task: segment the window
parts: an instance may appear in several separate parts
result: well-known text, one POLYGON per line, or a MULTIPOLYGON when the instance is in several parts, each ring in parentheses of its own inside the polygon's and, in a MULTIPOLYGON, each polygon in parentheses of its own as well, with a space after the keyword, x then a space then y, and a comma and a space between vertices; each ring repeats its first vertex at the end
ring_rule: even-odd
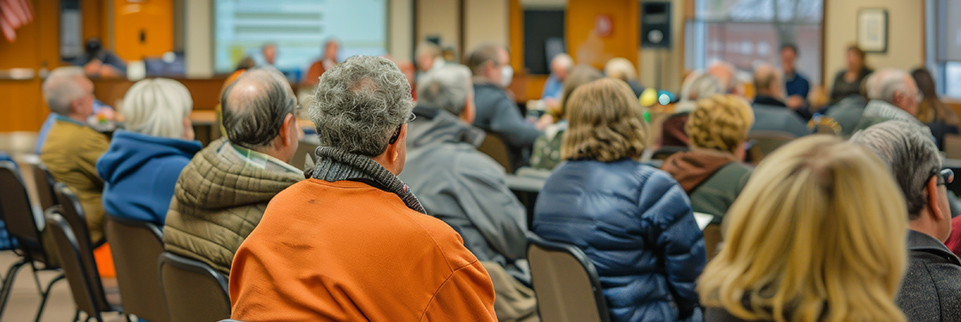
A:
POLYGON ((245 55, 253 58, 260 64, 264 62, 260 47, 267 43, 276 43, 278 50, 275 65, 278 69, 295 74, 294 78, 299 79, 299 74, 307 69, 311 63, 321 56, 323 43, 329 38, 334 37, 341 43, 340 60, 355 55, 384 55, 387 48, 387 0, 274 0, 270 1, 250 0, 216 0, 214 11, 214 59, 215 71, 219 73, 231 73, 236 65, 245 55))
POLYGON ((802 73, 814 84, 821 80, 821 32, 823 16, 823 0, 695 0, 695 17, 686 21, 686 48, 691 48, 686 55, 686 65, 689 70, 702 69, 714 61, 723 60, 731 63, 743 70, 750 70, 756 62, 779 63, 779 49, 782 44, 789 43, 797 44, 799 51, 797 70, 802 73))
POLYGON ((939 94, 953 98, 961 98, 961 22, 957 19, 951 19, 950 13, 956 13, 961 12, 961 3, 956 1, 936 0, 928 0, 925 5, 926 11, 926 19, 927 57, 928 67, 936 79, 939 94))

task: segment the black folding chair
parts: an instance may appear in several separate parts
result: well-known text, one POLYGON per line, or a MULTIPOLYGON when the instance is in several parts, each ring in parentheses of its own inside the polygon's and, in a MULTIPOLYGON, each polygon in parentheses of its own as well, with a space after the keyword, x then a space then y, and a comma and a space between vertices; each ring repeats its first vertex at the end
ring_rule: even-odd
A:
POLYGON ((583 252, 575 246, 556 242, 548 241, 529 233, 527 255, 531 270, 532 282, 537 299, 538 311, 542 321, 572 321, 595 322, 610 322, 610 315, 595 267, 583 252))
POLYGON ((190 259, 167 252, 159 257, 159 268, 164 292, 168 305, 171 321, 176 322, 203 321, 218 321, 229 318, 231 309, 227 286, 227 279, 208 265, 202 262, 190 259))
POLYGON ((149 222, 126 219, 107 214, 106 235, 111 247, 120 294, 122 299, 124 312, 152 322, 164 322, 169 321, 169 314, 161 283, 160 275, 157 269, 157 260, 164 250, 162 233, 161 228, 149 222))
POLYGON ((18 272, 25 265, 29 264, 33 272, 35 282, 42 299, 37 314, 37 321, 41 316, 50 293, 51 287, 58 281, 64 279, 64 274, 58 274, 45 288, 41 285, 37 271, 57 271, 60 267, 53 258, 56 252, 54 245, 45 245, 38 222, 40 216, 35 214, 30 202, 26 187, 15 164, 9 161, 0 161, 0 217, 6 224, 8 232, 18 243, 18 251, 22 259, 10 267, 3 280, 2 288, 0 288, 0 318, 3 313, 18 272))
POLYGON ((106 243, 106 238, 102 238, 101 240, 93 241, 90 237, 89 229, 86 220, 86 215, 82 206, 77 196, 64 184, 57 182, 54 187, 54 194, 56 203, 60 206, 59 209, 65 220, 73 227, 75 236, 90 241, 91 251, 101 246, 106 243))
POLYGON ((54 236, 65 275, 71 289, 74 301, 78 308, 73 321, 78 321, 81 311, 87 314, 87 320, 94 319, 103 322, 102 313, 107 312, 121 312, 121 309, 110 304, 104 295, 102 282, 98 273, 96 264, 93 260, 93 254, 83 249, 89 249, 89 241, 77 238, 74 233, 78 228, 72 227, 64 217, 53 208, 47 215, 47 227, 54 236))
POLYGON ((39 199, 40 205, 42 210, 45 211, 51 207, 57 205, 53 189, 56 183, 56 181, 44 164, 39 162, 32 165, 34 181, 39 199))

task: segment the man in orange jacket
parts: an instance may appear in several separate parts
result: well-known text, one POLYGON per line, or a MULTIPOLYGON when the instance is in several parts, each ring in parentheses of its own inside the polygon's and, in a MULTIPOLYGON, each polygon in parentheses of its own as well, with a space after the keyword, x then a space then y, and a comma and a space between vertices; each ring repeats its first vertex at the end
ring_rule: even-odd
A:
POLYGON ((409 83, 394 63, 381 57, 355 56, 322 74, 310 114, 319 132, 321 146, 315 153, 318 160, 309 179, 294 185, 275 196, 269 204, 261 222, 243 243, 234 258, 229 283, 233 319, 252 322, 259 321, 497 321, 493 307, 494 291, 490 278, 480 262, 464 246, 461 237, 446 224, 428 215, 406 184, 397 178, 405 164, 407 125, 413 118, 409 83))

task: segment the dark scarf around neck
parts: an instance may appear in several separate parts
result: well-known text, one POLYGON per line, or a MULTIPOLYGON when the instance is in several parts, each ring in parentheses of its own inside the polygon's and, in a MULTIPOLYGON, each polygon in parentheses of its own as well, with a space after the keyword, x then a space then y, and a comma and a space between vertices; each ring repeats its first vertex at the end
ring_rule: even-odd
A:
POLYGON ((398 178, 382 166, 368 157, 351 153, 337 148, 320 146, 315 151, 315 155, 318 159, 316 166, 308 174, 311 178, 332 182, 347 180, 364 182, 384 191, 396 194, 405 204, 408 208, 426 215, 426 211, 411 191, 409 187, 398 178))

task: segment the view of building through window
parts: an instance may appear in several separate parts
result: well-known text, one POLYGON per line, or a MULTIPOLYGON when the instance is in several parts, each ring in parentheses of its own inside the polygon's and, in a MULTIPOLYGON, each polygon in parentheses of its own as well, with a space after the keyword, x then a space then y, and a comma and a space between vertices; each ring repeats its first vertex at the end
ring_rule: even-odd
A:
POLYGON ((728 61, 743 70, 750 70, 754 64, 761 62, 778 63, 779 49, 782 44, 795 44, 799 49, 797 69, 815 84, 821 81, 821 46, 823 11, 823 0, 695 0, 695 18, 686 22, 687 48, 692 48, 686 54, 686 64, 689 69, 702 69, 713 62, 720 60, 728 61))

